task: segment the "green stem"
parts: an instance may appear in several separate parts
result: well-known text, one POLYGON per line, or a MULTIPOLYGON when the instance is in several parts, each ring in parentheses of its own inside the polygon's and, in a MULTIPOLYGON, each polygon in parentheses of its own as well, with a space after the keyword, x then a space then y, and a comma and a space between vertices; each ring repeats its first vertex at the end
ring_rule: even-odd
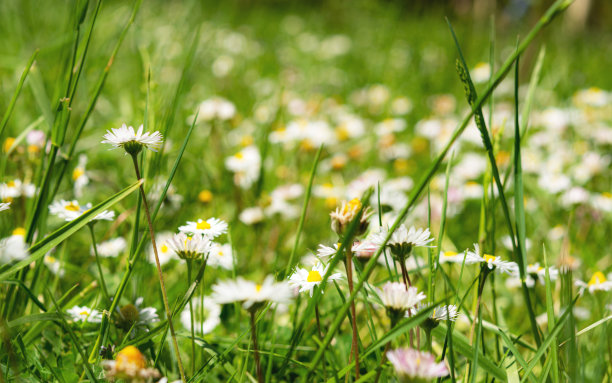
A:
POLYGON ((261 367, 259 352, 257 341, 256 326, 255 314, 256 314, 255 310, 249 310, 250 314, 250 319, 252 339, 253 342, 254 358, 256 366, 256 371, 259 383, 264 383, 263 375, 261 367))
MULTIPOLYGON (((195 347, 195 337, 194 318, 193 303, 191 298, 189 301, 190 318, 191 332, 192 354, 191 363, 192 377, 195 373, 195 360, 196 356, 195 347)), ((187 262, 188 280, 188 287, 192 284, 192 260, 188 258, 187 262)))
MULTIPOLYGON (((356 379, 359 379, 359 363, 358 336, 356 320, 356 310, 354 300, 351 303, 352 337, 352 342, 351 347, 352 351, 355 361, 355 373, 356 379)), ((351 246, 346 246, 346 265, 348 284, 350 293, 353 294, 353 287, 352 258, 353 254, 352 253, 351 246)))
MULTIPOLYGON (((155 235, 149 209, 149 207, 143 185, 141 183, 139 188, 145 210, 145 214, 147 219, 152 246, 154 253, 162 295, 165 310, 176 356, 181 377, 181 378, 185 383, 187 381, 185 377, 184 369, 176 336, 172 320, 172 313, 169 306, 164 280, 155 240, 155 235)), ((131 155, 133 162, 137 179, 140 180, 141 176, 138 164, 137 155, 131 155)))
POLYGON ((100 261, 96 243, 95 236, 93 228, 94 224, 91 223, 87 225, 91 236, 92 244, 96 261, 96 262, 100 277, 100 281, 102 288, 103 293, 105 298, 107 302, 110 301, 110 296, 107 289, 100 261))

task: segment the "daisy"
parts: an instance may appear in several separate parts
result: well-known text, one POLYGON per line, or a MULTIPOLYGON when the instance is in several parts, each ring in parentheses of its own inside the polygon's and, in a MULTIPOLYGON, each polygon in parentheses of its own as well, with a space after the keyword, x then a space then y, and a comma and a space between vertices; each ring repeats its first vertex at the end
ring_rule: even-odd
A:
POLYGON ((239 220, 246 225, 253 225, 260 222, 264 220, 264 210, 260 207, 256 206, 256 207, 247 208, 242 211, 239 216, 239 220))
POLYGON ((149 132, 143 133, 143 125, 140 125, 136 132, 132 126, 127 126, 124 123, 120 128, 116 129, 113 128, 103 136, 106 139, 101 142, 110 144, 116 148, 124 148, 127 153, 134 155, 139 153, 143 147, 156 152, 162 142, 163 138, 161 134, 157 131, 151 133, 149 132))
POLYGON ((0 211, 2 211, 10 209, 11 202, 8 202, 4 203, 0 203, 0 211))
POLYGON ((82 191, 85 186, 89 183, 89 178, 86 172, 87 156, 83 155, 79 155, 79 160, 77 165, 73 171, 72 176, 74 183, 74 192, 76 197, 79 198, 82 196, 82 191))
MULTIPOLYGON (((62 219, 66 221, 71 221, 79 217, 86 212, 92 208, 92 204, 88 203, 83 206, 79 205, 78 201, 74 200, 71 201, 61 200, 53 203, 49 206, 50 213, 51 213, 62 219)), ((94 218, 94 220, 105 220, 112 221, 114 218, 114 212, 105 210, 94 218)))
MULTIPOLYGON (((163 265, 174 259, 173 252, 170 248, 168 244, 169 240, 173 238, 174 235, 175 234, 167 231, 156 234, 156 239, 157 251, 159 259, 160 264, 163 265)), ((147 255, 148 255, 148 261, 153 264, 156 263, 154 250, 152 244, 149 244, 147 255)))
MULTIPOLYGON (((343 235, 343 234, 350 223, 357 215, 362 208, 362 203, 357 197, 349 201, 343 201, 340 207, 338 207, 330 214, 331 218, 331 229, 339 235, 343 235)), ((368 206, 364 211, 360 219, 360 224, 356 231, 356 235, 360 235, 364 233, 368 226, 368 219, 373 213, 368 206)))
MULTIPOLYGON (((322 281, 324 276, 327 272, 329 265, 325 266, 320 262, 313 265, 310 271, 306 269, 298 268, 295 271, 290 277, 288 283, 293 287, 299 287, 299 292, 309 291, 311 297, 312 297, 315 286, 319 286, 322 281)), ((338 280, 342 278, 342 274, 338 273, 334 273, 329 276, 328 281, 338 280)))
POLYGON ((192 237, 180 232, 172 238, 168 240, 167 245, 174 253, 182 259, 190 260, 199 258, 210 251, 211 245, 210 241, 207 237, 197 236, 192 237))
POLYGON ((199 107, 198 122, 203 121, 210 121, 216 119, 223 121, 232 119, 236 113, 236 109, 235 105, 231 102, 220 97, 213 97, 215 98, 208 99, 202 102, 199 107))
POLYGON ((89 308, 85 306, 79 307, 81 306, 75 306, 70 309, 66 311, 71 317, 74 322, 100 323, 102 319, 102 314, 97 310, 89 308))
POLYGON ((317 250, 317 256, 321 258, 326 258, 335 255, 341 245, 341 243, 337 243, 331 246, 331 247, 320 244, 317 250))
POLYGON ((459 253, 452 251, 447 251, 445 252, 440 252, 440 264, 447 263, 461 263, 465 262, 466 265, 469 265, 482 262, 480 258, 474 256, 474 253, 466 251, 459 253))
POLYGON ((399 377, 401 382, 425 381, 448 375, 448 370, 444 362, 436 363, 435 358, 432 354, 415 350, 410 348, 402 348, 394 350, 388 351, 386 355, 388 359, 392 364, 399 377))
POLYGON ((0 240, 0 264, 3 264, 11 262, 14 260, 22 260, 28 257, 28 247, 25 241, 26 230, 23 228, 16 228, 9 237, 0 240))
POLYGON ((47 254, 44 258, 44 263, 52 273, 61 277, 63 277, 65 273, 64 269, 63 269, 60 261, 56 258, 52 256, 47 254))
POLYGON ((246 147, 239 152, 225 159, 225 165, 227 169, 234 173, 234 183, 241 188, 246 189, 252 186, 255 181, 259 178, 261 163, 261 156, 256 146, 252 145, 246 147))
POLYGON ((258 284, 240 277, 235 280, 229 280, 221 281, 212 287, 213 293, 211 298, 219 304, 225 304, 235 302, 241 302, 244 309, 249 310, 256 310, 267 302, 277 303, 281 304, 288 303, 292 297, 291 287, 285 282, 276 282, 272 276, 267 276, 262 284, 258 284))
POLYGON ((432 313, 431 318, 436 321, 446 321, 447 319, 451 321, 455 321, 459 315, 459 313, 456 305, 446 305, 435 308, 432 313))
POLYGON ((207 264, 214 267, 220 267, 229 270, 233 270, 233 254, 232 249, 230 244, 224 244, 212 243, 209 253, 208 258, 207 264))
POLYGON ((212 240, 222 234, 227 233, 228 226, 226 222, 222 220, 213 217, 205 220, 199 218, 196 222, 188 221, 186 225, 179 227, 179 231, 185 233, 189 233, 194 235, 199 234, 208 238, 212 240))
POLYGON ((105 360, 101 363, 105 371, 105 376, 112 380, 117 379, 121 379, 132 382, 140 382, 151 381, 160 377, 160 374, 158 370, 154 368, 147 368, 147 362, 143 354, 135 347, 130 345, 124 348, 119 352, 114 360, 105 360))
MULTIPOLYGON (((428 228, 424 229, 416 229, 412 227, 408 229, 402 224, 394 231, 386 244, 391 250, 393 254, 400 258, 401 260, 408 256, 414 247, 435 247, 428 244, 434 240, 434 238, 430 238, 430 233, 428 228)), ((388 235, 390 229, 384 229, 372 236, 372 241, 380 246, 381 246, 388 235)))
POLYGON ((404 312, 414 307, 426 297, 424 293, 418 291, 417 287, 409 287, 406 290, 406 286, 404 283, 396 282, 388 282, 383 286, 382 290, 378 290, 378 294, 386 308, 391 310, 404 312))
MULTIPOLYGON (((159 317, 155 308, 151 307, 142 307, 144 299, 140 296, 133 304, 129 304, 117 309, 119 316, 119 326, 125 330, 136 329, 142 329, 148 332, 148 327, 154 323, 159 321, 159 317)), ((131 333, 130 336, 135 335, 135 333, 131 333)))
MULTIPOLYGON (((121 237, 108 240, 97 245, 98 255, 102 257, 115 257, 125 250, 127 246, 127 241, 121 237)), ((95 254, 92 247, 91 252, 93 256, 95 254)))
MULTIPOLYGON (((546 269, 538 264, 540 263, 533 264, 528 264, 526 272, 539 280, 543 284, 545 284, 546 269)), ((554 267, 549 267, 549 277, 552 282, 558 278, 558 270, 554 267)))
MULTIPOLYGON (((199 330, 202 334, 206 334, 210 333, 220 324, 221 306, 208 297, 204 297, 203 311, 204 317, 200 318, 202 311, 202 301, 201 297, 192 297, 192 304, 195 318, 194 325, 195 330, 199 330)), ((191 313, 187 305, 180 315, 180 320, 182 324, 186 329, 191 330, 191 313)))
POLYGON ((597 270, 592 276, 588 283, 578 280, 574 283, 578 286, 582 288, 582 292, 584 289, 588 289, 591 294, 597 291, 612 291, 612 281, 607 281, 603 273, 597 270))
POLYGON ((474 252, 468 251, 469 257, 473 257, 479 259, 481 263, 485 263, 490 270, 494 269, 501 273, 506 273, 510 275, 515 275, 518 271, 518 266, 516 263, 507 261, 502 261, 501 257, 488 254, 483 254, 481 257, 479 246, 478 244, 474 244, 474 252))

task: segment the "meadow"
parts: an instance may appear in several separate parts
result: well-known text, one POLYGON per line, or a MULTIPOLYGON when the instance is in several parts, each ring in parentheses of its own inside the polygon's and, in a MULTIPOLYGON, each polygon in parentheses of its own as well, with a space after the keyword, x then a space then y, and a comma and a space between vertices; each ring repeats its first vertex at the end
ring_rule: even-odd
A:
POLYGON ((566 0, 533 3, 527 10, 500 6, 483 15, 461 13, 447 2, 355 1, 316 1, 310 4, 286 1, 27 1, 0 2, 0 319, 0 382, 531 382, 610 382, 612 378, 612 261, 610 243, 612 228, 612 34, 598 23, 580 31, 570 28, 568 13, 576 4, 566 0))

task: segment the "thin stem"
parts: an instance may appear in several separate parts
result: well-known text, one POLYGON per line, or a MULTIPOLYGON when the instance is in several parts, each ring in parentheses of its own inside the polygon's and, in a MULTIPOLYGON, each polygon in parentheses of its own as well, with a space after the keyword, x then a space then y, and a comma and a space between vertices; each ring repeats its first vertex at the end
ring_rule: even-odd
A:
POLYGON ((386 354, 389 350, 391 342, 387 342, 387 343, 383 352, 379 366, 377 368, 377 373, 375 378, 374 383, 378 383, 379 380, 382 372, 384 363, 386 360, 386 354))
MULTIPOLYGON (((153 224, 150 216, 150 212, 143 185, 142 183, 139 188, 141 194, 149 229, 152 246, 154 252, 157 270, 161 288, 163 301, 166 314, 175 352, 177 359, 181 379, 185 382, 187 381, 185 376, 184 369, 180 353, 172 320, 172 314, 169 305, 162 271, 155 240, 155 234, 153 228, 153 224)), ((137 178, 139 181, 141 178, 137 157, 136 155, 131 155, 137 178)))
MULTIPOLYGON (((189 301, 190 318, 191 332, 192 354, 191 361, 191 367, 192 377, 195 373, 195 360, 196 356, 195 347, 195 337, 194 318, 193 303, 191 298, 189 301)), ((192 282, 192 259, 186 260, 187 264, 188 278, 188 289, 192 282)))
POLYGON ((254 356, 255 361, 258 380, 259 383, 264 383, 263 375, 261 367, 258 346, 257 342, 256 327, 255 314, 256 316, 255 310, 250 310, 250 315, 251 331, 253 344, 254 356))
POLYGON ((110 301, 109 294, 106 286, 100 261, 96 243, 95 236, 93 228, 93 224, 88 224, 89 229, 91 236, 92 244, 96 261, 96 262, 100 277, 100 281, 102 288, 103 293, 105 298, 107 302, 110 301))
POLYGON ((323 333, 321 328, 320 319, 320 315, 318 306, 318 302, 316 305, 315 303, 315 309, 316 321, 319 334, 320 338, 323 339, 323 333))
MULTIPOLYGON (((354 356, 355 362, 355 373, 356 379, 359 379, 359 360, 358 339, 358 335, 356 321, 356 313, 355 304, 353 300, 351 303, 352 335, 352 343, 351 348, 354 356)), ((349 245, 346 248, 346 265, 347 275, 349 290, 352 295, 353 292, 353 284, 352 261, 352 251, 349 245)))
MULTIPOLYGON (((407 271, 406 264, 406 259, 405 257, 401 257, 400 261, 400 265, 403 279, 406 290, 407 292, 409 287, 411 287, 411 282, 407 271)), ((414 342, 414 334, 413 329, 409 329, 409 338, 410 346, 412 349, 414 342)), ((411 316, 411 311, 410 309, 406 312, 408 312, 408 316, 411 316)), ((420 341, 420 338, 417 340, 420 341)), ((418 338, 418 333, 417 336, 418 338)))

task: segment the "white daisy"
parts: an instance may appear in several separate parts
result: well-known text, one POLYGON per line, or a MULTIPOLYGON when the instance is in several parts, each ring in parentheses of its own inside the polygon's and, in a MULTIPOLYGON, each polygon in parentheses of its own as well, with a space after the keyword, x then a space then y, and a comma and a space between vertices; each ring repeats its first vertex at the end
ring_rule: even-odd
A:
POLYGON ((377 291, 384 305, 389 309, 402 311, 402 312, 410 309, 414 307, 426 297, 424 293, 418 291, 417 287, 409 287, 406 290, 406 286, 404 283, 396 282, 386 282, 382 289, 377 291))
POLYGON ((261 165, 261 156, 256 146, 252 145, 246 147, 239 152, 225 159, 225 165, 227 169, 234 173, 234 183, 241 188, 246 189, 252 186, 254 182, 258 179, 261 165))
POLYGON ((220 304, 225 304, 235 302, 241 302, 243 307, 248 310, 251 309, 255 310, 267 302, 277 303, 281 304, 289 302, 293 296, 290 286, 285 282, 276 282, 272 276, 267 276, 262 284, 258 284, 240 277, 235 280, 227 280, 219 282, 212 287, 213 293, 211 297, 214 301, 220 304))
POLYGON ((256 206, 256 207, 247 208, 242 211, 239 216, 240 221, 247 225, 252 225, 263 221, 264 217, 264 210, 260 207, 256 206))
MULTIPOLYGON (((413 248, 418 247, 435 247, 428 244, 434 240, 434 238, 430 238, 430 233, 428 228, 424 229, 420 228, 416 229, 412 227, 408 229, 402 224, 393 232, 386 246, 390 248, 393 254, 401 261, 410 254, 413 248)), ((388 236, 389 228, 383 229, 378 233, 372 235, 372 242, 380 246, 383 244, 385 239, 388 236)))
POLYGON ((143 125, 140 125, 136 132, 132 126, 127 126, 124 123, 120 128, 116 129, 113 128, 104 135, 105 140, 101 143, 107 143, 117 148, 124 148, 129 154, 137 154, 144 147, 153 151, 157 151, 162 142, 163 138, 161 134, 157 131, 151 133, 149 132, 143 133, 143 125))
POLYGON ((102 314, 97 310, 89 308, 85 306, 75 306, 70 309, 66 311, 71 317, 74 322, 100 323, 102 319, 102 314))
MULTIPOLYGON (((127 242, 122 236, 117 238, 111 239, 104 242, 98 244, 97 247, 98 255, 102 257, 115 257, 125 250, 127 246, 127 242)), ((93 247, 92 249, 91 254, 94 255, 93 247)))
MULTIPOLYGON (((319 286, 322 281, 324 276, 327 272, 329 265, 325 266, 320 262, 313 265, 310 271, 298 267, 290 277, 288 283, 293 287, 299 287, 299 292, 309 291, 311 297, 312 297, 315 286, 319 286)), ((338 273, 334 273, 329 276, 328 281, 338 280, 342 278, 342 274, 338 273)))
POLYGON ((63 277, 65 273, 65 271, 62 266, 61 261, 56 258, 48 254, 44 257, 44 263, 52 273, 61 277, 63 277))
POLYGON ((319 245, 317 251, 317 256, 321 258, 326 258, 332 256, 336 254, 341 244, 340 243, 336 243, 330 247, 322 244, 319 245))
POLYGON ((74 169, 72 174, 72 178, 74 182, 74 192, 76 197, 79 198, 82 196, 82 191, 85 186, 89 183, 89 178, 86 172, 87 156, 83 154, 79 156, 79 160, 77 165, 74 169))
POLYGON ((510 275, 515 275, 518 271, 518 265, 513 262, 505 261, 501 260, 501 257, 488 254, 483 254, 481 257, 479 246, 478 244, 474 244, 474 252, 468 251, 469 257, 479 258, 481 263, 486 263, 489 269, 494 269, 498 272, 502 273, 506 273, 510 275))
POLYGON ((444 305, 434 309, 431 315, 431 318, 437 321, 445 321, 448 319, 452 321, 455 321, 459 315, 456 305, 444 305))
MULTIPOLYGON (((526 271, 528 275, 529 274, 536 276, 543 285, 545 282, 546 269, 538 263, 534 264, 529 264, 526 271)), ((558 270, 554 267, 549 267, 549 277, 552 282, 558 278, 558 270)))
POLYGON ((443 362, 437 363, 434 356, 432 354, 408 348, 401 348, 394 350, 388 351, 386 355, 400 378, 400 382, 405 382, 430 381, 436 378, 448 375, 448 369, 443 362))
POLYGON ((228 270, 233 270, 233 252, 230 244, 224 244, 212 243, 212 245, 209 252, 207 264, 214 267, 221 267, 228 270))
MULTIPOLYGON (((71 201, 61 200, 53 203, 49 206, 50 213, 51 213, 62 219, 66 221, 71 221, 79 217, 86 212, 92 208, 92 204, 88 203, 83 206, 79 205, 78 201, 74 200, 71 201)), ((105 210, 96 216, 93 220, 105 220, 112 221, 114 218, 114 212, 105 210)))
POLYGON ((28 257, 28 247, 25 241, 26 230, 23 228, 16 228, 9 237, 0 240, 0 264, 3 264, 11 262, 15 260, 22 260, 28 257))
POLYGON ((211 246, 211 242, 207 237, 197 236, 192 237, 187 235, 184 233, 178 233, 168 240, 167 245, 174 253, 182 259, 186 259, 188 260, 201 258, 205 254, 209 253, 211 246))
MULTIPOLYGON (((202 301, 201 297, 192 297, 192 303, 194 314, 194 330, 202 334, 206 334, 210 333, 220 324, 221 306, 208 297, 204 297, 203 313, 204 317, 202 319, 202 301)), ((191 330, 191 313, 188 305, 186 305, 180 316, 180 320, 182 324, 187 330, 191 330)))
POLYGON ((452 251, 447 251, 445 252, 440 252, 440 264, 447 263, 463 263, 465 258, 465 264, 469 265, 482 262, 480 257, 475 257, 473 252, 466 251, 459 253, 452 251))
POLYGON ((574 283, 578 286, 582 288, 582 292, 584 289, 588 289, 591 294, 597 291, 612 291, 612 281, 608 281, 602 272, 596 271, 592 276, 588 283, 578 280, 574 283))
POLYGON ((193 235, 199 234, 208 238, 212 240, 222 234, 227 233, 228 226, 226 222, 222 220, 213 217, 205 220, 199 218, 196 222, 188 221, 186 225, 178 227, 180 231, 184 233, 195 234, 193 235))
MULTIPOLYGON (((159 259, 160 264, 163 265, 174 259, 173 252, 168 245, 168 241, 174 237, 174 233, 165 231, 167 232, 161 232, 156 234, 156 239, 157 251, 159 259)), ((156 262, 152 244, 149 244, 147 253, 148 257, 147 258, 150 263, 155 264, 156 262)))

